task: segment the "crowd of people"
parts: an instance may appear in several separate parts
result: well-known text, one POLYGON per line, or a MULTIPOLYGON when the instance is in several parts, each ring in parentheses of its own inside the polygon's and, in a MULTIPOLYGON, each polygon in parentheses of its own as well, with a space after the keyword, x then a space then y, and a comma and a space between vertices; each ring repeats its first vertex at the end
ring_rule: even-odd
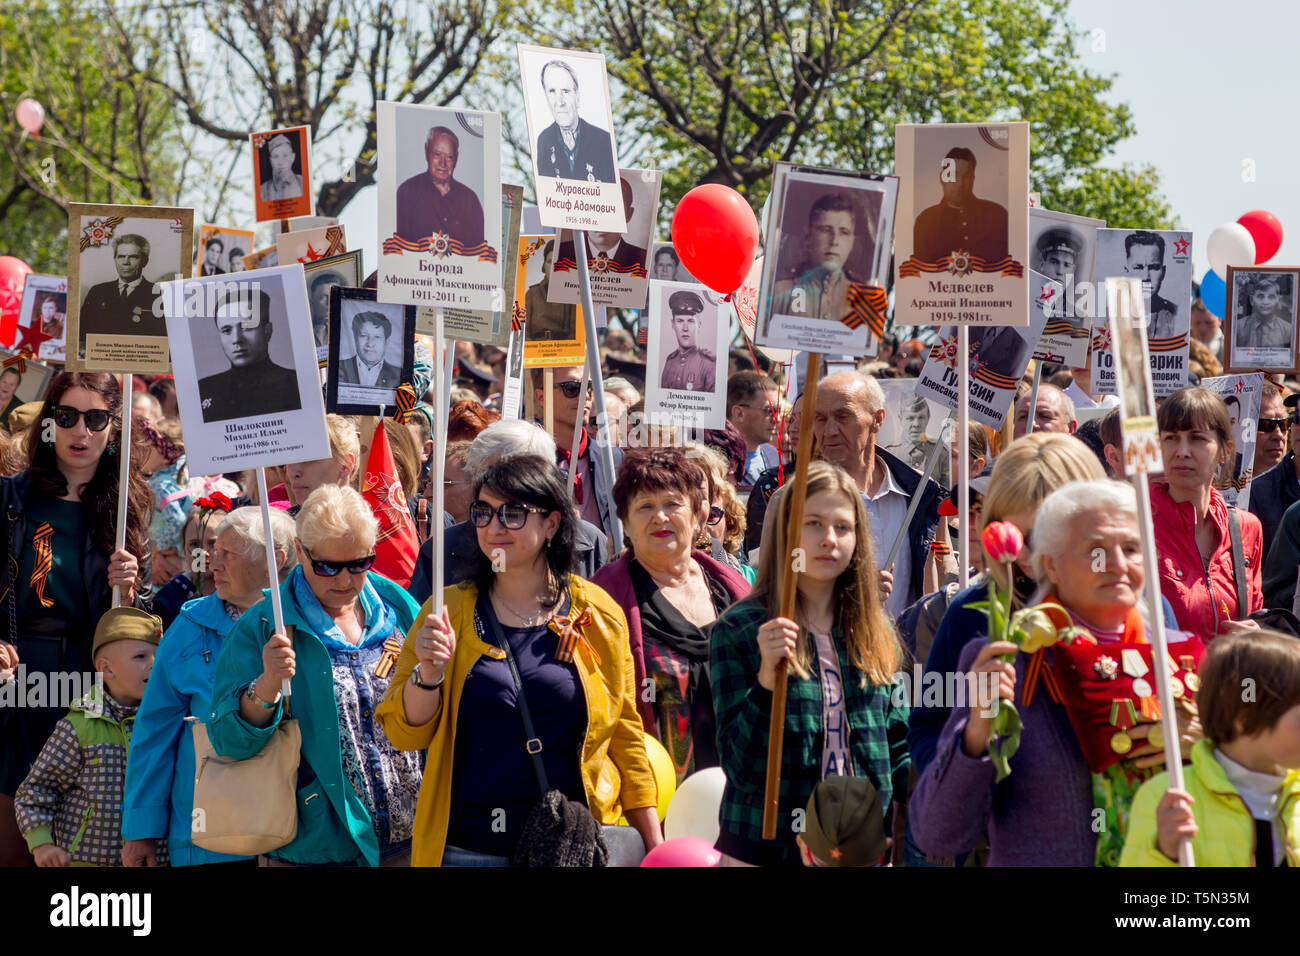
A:
MULTIPOLYGON (((1117 402, 1088 392, 1087 369, 1045 368, 1034 400, 1028 373, 1002 431, 973 426, 965 449, 950 441, 953 487, 942 487, 878 443, 889 413, 879 379, 918 376, 925 347, 887 335, 877 358, 818 380, 806 487, 793 487, 803 403, 779 365, 745 348, 731 352, 724 428, 692 434, 645 422, 645 360, 626 331, 611 328, 602 348, 606 415, 599 421, 581 367, 531 371, 528 414, 502 419, 503 350, 459 342, 447 421, 428 392, 404 422, 382 422, 422 545, 408 585, 375 563, 379 523, 361 489, 365 422, 329 414, 330 457, 268 469, 269 534, 253 474, 190 475, 172 380, 139 376, 129 397, 113 375, 59 372, 41 401, 9 409, 0 436, 0 490, 10 557, 0 575, 0 688, 96 674, 76 699, 0 705, 0 865, 452 866, 624 865, 621 840, 633 836, 633 862, 665 841, 661 793, 704 771, 726 775, 717 814, 721 865, 1175 865, 1185 839, 1203 865, 1300 865, 1300 624, 1292 612, 1300 560, 1300 384, 1265 383, 1248 511, 1225 502, 1221 473, 1237 452, 1230 407, 1195 383, 1157 402, 1164 472, 1140 490, 1124 478, 1117 402), (292 719, 297 729, 296 837, 248 857, 205 848, 195 803, 196 721, 221 759, 248 762, 292 719), (1144 589, 1159 589, 1185 770, 1182 790, 1168 788, 1144 589), (763 839, 769 724, 780 672, 788 668, 776 839, 763 839), (1037 615, 1052 639, 1031 648, 990 624, 990 593, 1037 615), (969 583, 959 581, 958 461, 969 462, 969 583), (1003 770, 997 759, 997 700, 1015 702, 1021 743, 1003 770), (1012 561, 989 558, 980 532, 1013 525, 1026 543, 1012 561), (1137 494, 1149 495, 1159 580, 1146 581, 1137 494), (125 544, 118 548, 119 459, 130 441, 125 544), (793 611, 783 610, 783 585, 797 571, 793 611), (433 460, 437 431, 446 431, 445 459, 433 460), (441 520, 443 554, 435 561, 433 523, 441 520), (124 401, 131 401, 131 435, 122 435, 124 401)), ((1205 308, 1194 309, 1195 374, 1214 374, 1223 338, 1205 308)), ((417 348, 417 393, 428 386, 429 350, 417 348)))

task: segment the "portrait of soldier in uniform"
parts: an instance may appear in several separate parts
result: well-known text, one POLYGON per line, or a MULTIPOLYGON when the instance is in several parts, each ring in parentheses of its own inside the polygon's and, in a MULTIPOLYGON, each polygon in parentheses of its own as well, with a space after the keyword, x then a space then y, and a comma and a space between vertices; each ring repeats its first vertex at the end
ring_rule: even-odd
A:
POLYGON ((713 352, 700 346, 698 342, 701 324, 700 313, 704 311, 704 302, 698 293, 683 290, 672 293, 668 301, 672 327, 678 347, 666 357, 659 382, 662 388, 708 392, 714 391, 717 359, 713 352))
POLYGON ((1175 335, 1178 313, 1178 306, 1160 296, 1159 292, 1166 274, 1165 252, 1166 248, 1164 237, 1156 233, 1147 231, 1135 231, 1124 238, 1125 259, 1124 274, 1142 279, 1144 296, 1150 292, 1147 308, 1147 340, 1169 338, 1175 335))
POLYGON ((438 125, 429 130, 423 147, 428 169, 412 176, 399 185, 396 192, 396 235, 413 243, 439 233, 459 241, 467 250, 484 242, 484 212, 479 198, 472 189, 453 177, 459 158, 460 140, 449 127, 438 125))
POLYGON ((935 262, 957 251, 961 251, 990 263, 1000 260, 1008 254, 1008 216, 1006 208, 998 203, 977 197, 974 193, 976 174, 976 155, 967 147, 954 147, 948 151, 940 165, 941 201, 923 210, 915 219, 913 256, 928 262, 935 262))
POLYGON ((294 172, 294 166, 298 159, 298 150, 289 136, 282 133, 274 136, 263 147, 269 162, 271 176, 261 182, 260 197, 263 202, 301 197, 303 192, 302 176, 294 172))
POLYGON ((812 204, 802 239, 802 256, 795 268, 793 277, 776 281, 773 291, 773 311, 780 314, 838 320, 850 312, 848 294, 851 284, 864 284, 867 278, 852 274, 846 266, 856 240, 856 211, 852 198, 844 190, 823 194, 812 204))
POLYGON ((91 286, 83 300, 80 313, 79 332, 82 336, 93 334, 130 334, 166 336, 165 319, 154 314, 155 284, 147 278, 144 271, 149 262, 151 249, 149 241, 138 234, 126 233, 114 236, 110 245, 118 278, 91 286))
POLYGON ((280 366, 270 359, 269 348, 275 329, 272 321, 270 296, 264 290, 253 294, 245 290, 231 290, 216 309, 215 323, 222 349, 229 362, 227 370, 201 378, 198 384, 204 423, 298 410, 301 406, 297 377, 293 369, 280 366))
POLYGON ((540 72, 540 80, 553 121, 538 134, 536 157, 538 175, 562 179, 612 183, 617 180, 611 133, 589 123, 578 115, 580 96, 576 71, 564 60, 554 59, 544 64, 540 72))
POLYGON ((1078 330, 1083 328, 1085 320, 1064 307, 1064 299, 1068 285, 1076 285, 1080 280, 1076 270, 1084 245, 1083 237, 1069 227, 1053 227, 1043 232, 1035 243, 1033 269, 1060 284, 1058 299, 1054 306, 1054 317, 1063 319, 1078 330))
POLYGON ((554 263, 554 253, 555 243, 553 239, 545 243, 543 262, 543 279, 526 290, 524 303, 528 339, 534 341, 554 340, 571 341, 577 338, 577 306, 572 304, 552 303, 547 301, 547 293, 554 263))

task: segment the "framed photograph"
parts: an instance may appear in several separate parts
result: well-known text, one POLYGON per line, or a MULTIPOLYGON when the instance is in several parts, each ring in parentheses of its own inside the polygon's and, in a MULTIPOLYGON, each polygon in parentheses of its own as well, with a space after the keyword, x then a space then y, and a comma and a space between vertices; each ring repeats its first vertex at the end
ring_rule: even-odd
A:
POLYGON ((244 259, 253 249, 254 231, 204 224, 200 226, 199 243, 199 264, 198 273, 200 277, 226 274, 245 271, 244 259))
POLYGON ((254 133, 250 135, 253 163, 256 222, 290 219, 313 215, 311 168, 311 135, 309 126, 301 126, 254 133))
POLYGON ((507 352, 507 363, 506 380, 503 384, 501 414, 504 419, 516 419, 520 417, 523 405, 523 360, 526 337, 526 328, 521 324, 512 329, 507 352))
POLYGON ((253 270, 272 267, 278 265, 278 250, 276 246, 272 245, 245 255, 243 259, 244 270, 253 270))
POLYGON ((627 228, 618 170, 604 54, 525 45, 517 45, 540 221, 545 226, 623 233, 627 228))
MULTIPOLYGON (((945 424, 951 417, 950 410, 941 404, 917 394, 916 380, 880 379, 879 383, 884 393, 886 416, 877 439, 878 445, 906 463, 919 473, 923 473, 929 458, 936 446, 946 441, 945 424)), ((951 456, 941 452, 931 477, 944 488, 950 487, 951 456)))
POLYGON ((43 399, 48 385, 57 370, 53 367, 25 357, 12 350, 0 348, 0 428, 9 431, 9 415, 21 405, 43 399))
POLYGON ((296 263, 306 264, 324 258, 342 255, 347 251, 344 228, 341 224, 296 232, 280 233, 276 236, 277 263, 286 265, 296 263))
POLYGON ((1300 267, 1279 267, 1273 266, 1241 267, 1229 266, 1225 281, 1228 288, 1224 321, 1225 371, 1240 372, 1259 370, 1294 373, 1300 370, 1300 360, 1297 356, 1297 306, 1300 290, 1300 267))
POLYGON ((670 241, 660 241, 652 244, 648 278, 663 281, 672 281, 699 284, 681 263, 678 254, 670 241))
POLYGON ((655 424, 700 428, 725 428, 727 377, 727 345, 729 338, 729 311, 722 307, 722 296, 702 285, 653 281, 649 285, 649 330, 646 375, 646 421, 655 424))
POLYGON ((897 281, 894 289, 896 325, 978 325, 1027 326, 1030 320, 1025 269, 1029 258, 1029 123, 896 125, 896 170, 903 178, 898 205, 895 251, 897 281))
MULTIPOLYGON (((586 233, 588 267, 593 304, 599 306, 644 309, 647 303, 647 270, 651 237, 655 230, 662 174, 657 170, 624 169, 619 172, 623 207, 628 220, 623 232, 590 231, 586 233)), ((581 293, 575 248, 571 229, 560 231, 560 246, 549 291, 550 302, 581 303, 581 293)))
POLYGON ((1030 300, 1032 307, 1045 310, 1049 319, 1034 354, 1035 359, 1077 367, 1086 366, 1092 322, 1097 312, 1094 279, 1097 230, 1105 226, 1104 221, 1055 212, 1038 207, 1031 207, 1029 215, 1030 226, 1031 270, 1042 276, 1042 281, 1031 277, 1030 300))
MULTIPOLYGON (((1132 276, 1108 277, 1105 282, 1109 336, 1118 360, 1114 363, 1115 383, 1120 399, 1120 417, 1123 461, 1125 474, 1132 475, 1140 471, 1155 475, 1163 471, 1151 367, 1148 349, 1148 330, 1157 317, 1147 313, 1147 301, 1160 302, 1143 277, 1132 276)), ((1142 261, 1149 264, 1154 261, 1143 251, 1142 261)))
POLYGON ((755 342, 763 346, 859 356, 874 355, 884 319, 871 318, 865 302, 869 284, 885 285, 898 184, 896 177, 778 164, 774 171, 772 207, 769 214, 762 280, 757 303, 755 342))
POLYGON ((763 353, 779 364, 788 365, 794 361, 795 350, 756 345, 754 341, 755 334, 759 291, 765 258, 759 255, 754 261, 749 273, 740 288, 731 297, 730 304, 745 337, 755 350, 763 353))
POLYGON ((376 290, 336 287, 331 291, 329 360, 327 380, 327 410, 338 414, 375 416, 397 412, 396 391, 400 384, 413 382, 415 306, 376 301, 376 290))
POLYGON ((25 327, 36 327, 48 338, 42 341, 36 353, 37 360, 61 362, 66 362, 66 324, 68 308, 68 280, 64 277, 32 273, 26 276, 20 307, 18 325, 25 327))
MULTIPOLYGON (((1095 280, 1098 293, 1098 315, 1106 315, 1107 302, 1101 294, 1109 278, 1136 278, 1141 280, 1143 302, 1139 304, 1147 324, 1145 340, 1151 364, 1151 378, 1155 396, 1167 395, 1187 385, 1192 287, 1192 233, 1179 231, 1100 229, 1097 234, 1095 280)), ((1120 394, 1115 377, 1115 356, 1108 323, 1094 323, 1099 327, 1092 338, 1092 381, 1089 391, 1094 394, 1120 394)))
POLYGON ((300 231, 320 228, 340 224, 336 217, 320 216, 305 216, 289 220, 289 231, 300 231))
POLYGON ((1213 486, 1218 489, 1229 504, 1243 509, 1248 508, 1257 434, 1258 418, 1264 379, 1264 372, 1231 374, 1201 379, 1200 385, 1220 395, 1226 405, 1233 436, 1234 454, 1224 462, 1215 477, 1213 486))
POLYGON ((245 272, 237 280, 215 277, 167 283, 164 301, 168 334, 172 343, 176 386, 189 466, 195 474, 210 474, 329 457, 330 451, 306 289, 300 264, 245 272))
POLYGON ((580 305, 553 303, 547 299, 558 241, 556 236, 519 236, 515 292, 514 317, 527 328, 524 352, 524 368, 583 365, 585 360, 585 326, 580 305))
POLYGON ((377 108, 380 255, 377 288, 383 301, 424 306, 500 310, 502 301, 501 247, 500 114, 380 101, 377 108))
POLYGON ((360 288, 364 279, 361 250, 354 250, 340 255, 317 260, 303 266, 311 312, 314 339, 316 344, 318 362, 322 368, 326 366, 329 356, 329 342, 331 290, 337 286, 347 288, 360 288))
POLYGON ((68 367, 73 370, 164 374, 171 371, 160 283, 188 277, 193 267, 193 210, 169 207, 69 203, 68 248, 68 367))

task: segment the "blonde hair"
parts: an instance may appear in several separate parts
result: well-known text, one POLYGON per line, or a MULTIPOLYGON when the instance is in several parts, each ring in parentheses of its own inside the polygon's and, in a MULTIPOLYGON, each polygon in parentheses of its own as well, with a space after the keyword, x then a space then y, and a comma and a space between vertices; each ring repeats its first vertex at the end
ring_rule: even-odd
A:
MULTIPOLYGON (((869 521, 861 494, 845 470, 823 461, 810 462, 805 500, 824 492, 838 492, 850 503, 855 515, 855 546, 848 565, 835 582, 833 602, 836 626, 854 667, 863 674, 861 684, 889 685, 900 662, 901 652, 879 594, 877 572, 873 557, 869 521)), ((752 595, 765 602, 771 617, 779 616, 781 587, 792 547, 787 534, 794 482, 790 482, 777 491, 769 504, 763 528, 760 563, 752 595)), ((816 652, 806 622, 800 621, 800 633, 793 668, 804 679, 815 671, 816 652)), ((796 621, 801 615, 796 603, 796 621)))
POLYGON ((351 469, 346 477, 350 479, 356 472, 360 463, 360 439, 356 425, 352 419, 332 413, 325 416, 330 443, 332 458, 341 466, 346 465, 348 455, 353 456, 351 469))
POLYGON ((378 536, 378 523, 367 503, 360 493, 350 487, 327 484, 315 489, 303 503, 296 519, 297 536, 307 550, 313 549, 328 541, 347 540, 354 542, 366 551, 373 550, 378 536))
POLYGON ((729 464, 721 451, 715 447, 693 442, 688 445, 687 455, 697 455, 708 470, 714 497, 721 499, 724 515, 725 533, 720 537, 724 550, 731 555, 737 554, 745 537, 747 521, 747 513, 727 475, 729 464))

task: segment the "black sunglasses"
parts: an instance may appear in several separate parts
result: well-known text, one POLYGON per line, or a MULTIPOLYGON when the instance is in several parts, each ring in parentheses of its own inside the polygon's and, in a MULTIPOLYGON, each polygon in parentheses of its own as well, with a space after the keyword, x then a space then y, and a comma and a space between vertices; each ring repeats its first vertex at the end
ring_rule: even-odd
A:
POLYGON ((307 555, 315 574, 324 577, 333 577, 346 570, 353 574, 363 574, 369 571, 374 565, 377 556, 373 553, 366 557, 349 561, 328 561, 315 559, 304 546, 303 550, 307 555))
POLYGON ((84 411, 68 405, 58 405, 53 408, 53 415, 56 425, 61 428, 70 429, 75 427, 79 418, 84 415, 87 428, 93 432, 103 431, 109 424, 112 419, 111 413, 104 409, 90 409, 84 411))
POLYGON ((476 528, 487 528, 495 515, 506 529, 517 530, 525 526, 529 513, 548 514, 548 510, 517 502, 506 502, 496 508, 481 500, 476 500, 469 508, 469 519, 476 528))
POLYGON ((1262 417, 1258 419, 1258 431, 1265 433, 1285 429, 1294 418, 1264 418, 1262 417))
POLYGON ((561 390, 565 398, 572 399, 578 397, 581 390, 582 384, 580 380, 570 380, 556 383, 555 386, 561 390))
POLYGON ((715 525, 723 519, 725 514, 722 508, 714 506, 710 508, 706 522, 710 526, 715 525))

